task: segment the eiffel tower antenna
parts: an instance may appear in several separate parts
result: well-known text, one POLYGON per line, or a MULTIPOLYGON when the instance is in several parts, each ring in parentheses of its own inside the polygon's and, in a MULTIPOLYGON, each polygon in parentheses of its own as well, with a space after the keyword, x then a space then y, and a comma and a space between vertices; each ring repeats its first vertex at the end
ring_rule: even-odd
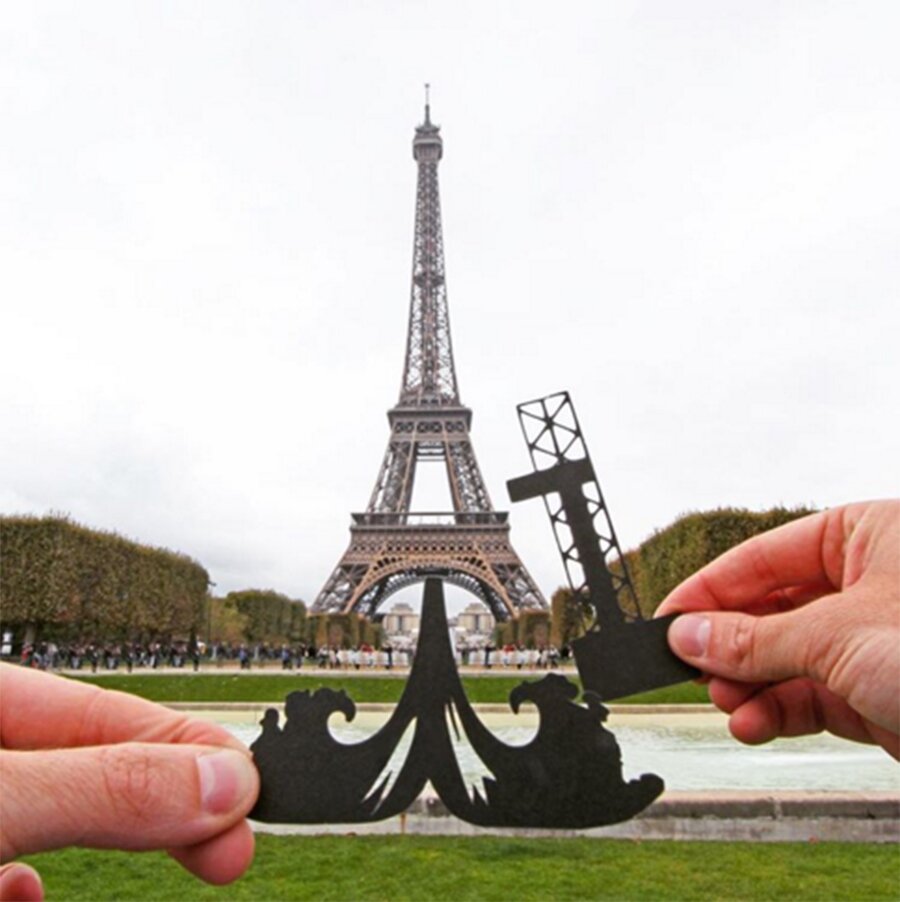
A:
POLYGON ((313 604, 313 613, 355 612, 372 618, 384 600, 400 589, 434 575, 468 590, 488 604, 497 620, 504 620, 525 608, 546 608, 546 602, 509 542, 508 513, 494 510, 476 460, 470 437, 472 411, 460 402, 452 349, 446 286, 437 166, 444 150, 439 128, 430 119, 430 85, 425 84, 425 121, 414 130, 413 155, 418 167, 411 293, 405 361, 398 403, 387 412, 391 436, 366 512, 352 514, 350 545, 313 604), (411 510, 417 465, 424 460, 444 463, 453 510, 442 512, 411 510))

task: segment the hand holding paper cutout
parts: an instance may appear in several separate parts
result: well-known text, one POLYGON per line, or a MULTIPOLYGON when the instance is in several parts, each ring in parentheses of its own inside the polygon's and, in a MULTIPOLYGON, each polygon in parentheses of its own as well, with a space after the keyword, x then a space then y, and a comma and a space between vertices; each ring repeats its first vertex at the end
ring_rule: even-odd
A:
POLYGON ((132 850, 165 849, 187 869, 208 882, 219 884, 233 881, 247 869, 253 856, 253 836, 245 818, 258 796, 258 778, 247 749, 219 726, 203 723, 125 693, 113 692, 21 667, 0 664, 0 771, 3 791, 0 795, 0 862, 0 899, 39 900, 43 895, 40 879, 31 867, 8 861, 20 855, 74 845, 132 850))
POLYGON ((730 729, 737 739, 752 744, 825 730, 851 740, 877 744, 900 759, 900 500, 852 504, 806 517, 751 539, 729 551, 677 587, 659 607, 658 615, 685 612, 669 629, 669 646, 682 658, 711 676, 710 698, 730 716, 730 729))

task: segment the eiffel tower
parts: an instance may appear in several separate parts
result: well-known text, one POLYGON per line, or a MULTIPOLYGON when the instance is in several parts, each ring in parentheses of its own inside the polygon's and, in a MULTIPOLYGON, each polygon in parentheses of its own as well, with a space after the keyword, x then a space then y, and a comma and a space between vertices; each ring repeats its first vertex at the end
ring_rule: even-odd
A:
POLYGON ((434 575, 463 588, 485 601, 497 620, 505 620, 526 608, 547 608, 546 602, 510 543, 508 513, 494 510, 477 463, 470 437, 472 411, 460 402, 452 351, 445 276, 437 166, 442 156, 442 138, 430 118, 430 106, 426 95, 425 122, 414 130, 413 152, 418 168, 412 284, 406 355, 399 403, 388 411, 390 439, 366 512, 352 514, 351 543, 313 604, 313 613, 356 613, 373 618, 380 604, 394 592, 434 575), (453 508, 450 512, 411 511, 417 464, 424 461, 444 462, 453 508))

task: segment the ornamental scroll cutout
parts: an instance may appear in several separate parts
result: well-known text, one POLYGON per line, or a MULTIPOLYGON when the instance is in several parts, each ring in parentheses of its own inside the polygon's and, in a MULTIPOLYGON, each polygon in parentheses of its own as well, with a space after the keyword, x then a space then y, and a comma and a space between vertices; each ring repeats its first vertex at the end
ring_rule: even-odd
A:
POLYGON ((261 794, 251 817, 261 821, 301 823, 359 823, 382 820, 406 811, 429 781, 452 815, 480 826, 581 828, 615 823, 633 817, 661 793, 664 781, 652 774, 625 783, 619 747, 612 733, 603 725, 608 712, 596 696, 587 693, 586 704, 576 704, 577 685, 555 673, 535 682, 523 682, 511 693, 510 706, 515 713, 526 701, 537 705, 541 721, 535 737, 525 746, 511 746, 497 739, 481 722, 464 693, 450 645, 441 580, 429 577, 425 585, 419 643, 404 694, 387 723, 369 739, 348 745, 335 739, 328 729, 327 719, 337 711, 352 721, 356 706, 344 692, 323 688, 313 692, 294 692, 287 696, 283 726, 275 709, 265 712, 262 733, 251 747, 261 778, 261 794), (464 736, 492 776, 484 778, 482 787, 467 787, 455 755, 451 733, 464 736), (385 771, 393 752, 409 726, 414 730, 408 753, 397 775, 385 771))

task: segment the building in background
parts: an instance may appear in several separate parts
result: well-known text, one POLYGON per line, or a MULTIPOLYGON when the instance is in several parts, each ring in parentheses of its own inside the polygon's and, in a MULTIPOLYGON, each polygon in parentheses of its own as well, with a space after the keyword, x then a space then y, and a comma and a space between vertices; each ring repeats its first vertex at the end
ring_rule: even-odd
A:
POLYGON ((480 636, 486 639, 492 635, 496 622, 492 614, 485 604, 477 602, 472 602, 456 617, 456 624, 470 640, 480 636))
POLYGON ((408 641, 418 636, 420 616, 410 605, 404 602, 395 603, 385 616, 382 625, 387 637, 396 645, 399 639, 408 641))

